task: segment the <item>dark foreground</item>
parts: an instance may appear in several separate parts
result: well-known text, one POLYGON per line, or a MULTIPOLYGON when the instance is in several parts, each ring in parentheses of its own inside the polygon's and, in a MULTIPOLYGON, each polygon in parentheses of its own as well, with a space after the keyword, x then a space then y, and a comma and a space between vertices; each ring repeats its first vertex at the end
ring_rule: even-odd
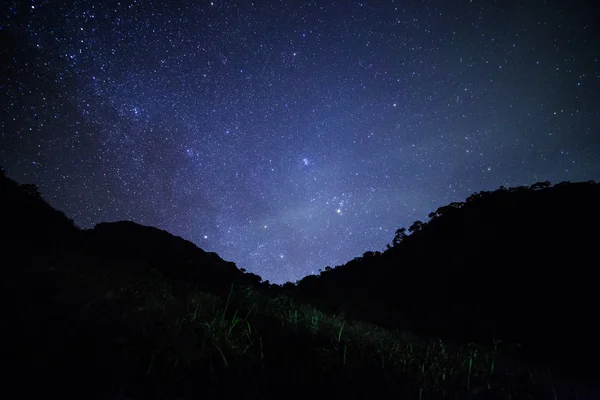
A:
MULTIPOLYGON (((592 369, 564 363, 548 363, 556 347, 563 355, 572 343, 544 341, 548 356, 529 359, 515 341, 471 341, 452 336, 410 333, 397 321, 374 318, 359 313, 354 305, 347 312, 323 305, 323 296, 316 296, 313 304, 308 290, 262 285, 259 277, 239 271, 235 265, 165 232, 128 223, 100 227, 88 232, 78 229, 68 218, 45 203, 33 186, 20 185, 1 175, 0 259, 3 271, 0 282, 1 326, 0 356, 4 393, 12 393, 20 398, 163 399, 304 398, 310 396, 322 398, 493 399, 597 399, 600 394, 594 374, 581 373, 592 369)), ((586 343, 573 343, 579 353, 586 343)), ((589 353, 580 355, 589 362, 589 353)))
POLYGON ((343 315, 326 315, 310 306, 298 304, 288 297, 270 298, 252 289, 231 286, 229 293, 223 296, 194 289, 185 284, 167 280, 157 272, 146 276, 127 272, 126 266, 116 261, 108 265, 98 265, 84 255, 64 257, 58 254, 52 262, 36 254, 23 252, 19 258, 4 266, 19 272, 6 275, 2 287, 4 309, 2 352, 6 383, 22 398, 43 397, 112 399, 121 396, 132 399, 267 398, 318 396, 333 398, 375 398, 388 397, 421 399, 578 399, 593 398, 592 388, 584 383, 563 380, 550 369, 519 363, 512 348, 499 343, 494 348, 446 343, 439 339, 416 337, 407 333, 387 331, 376 326, 344 319, 343 315))

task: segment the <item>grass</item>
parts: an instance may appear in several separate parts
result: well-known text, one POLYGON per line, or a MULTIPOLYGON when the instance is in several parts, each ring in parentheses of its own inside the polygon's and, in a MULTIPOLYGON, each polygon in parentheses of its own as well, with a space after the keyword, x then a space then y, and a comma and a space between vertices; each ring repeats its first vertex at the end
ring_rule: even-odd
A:
POLYGON ((60 288, 45 310, 34 310, 31 318, 39 318, 54 309, 66 309, 75 315, 80 327, 63 350, 74 353, 78 348, 93 348, 76 358, 37 355, 48 365, 59 362, 82 363, 93 362, 90 371, 97 376, 90 388, 107 387, 112 394, 123 390, 130 396, 148 398, 148 393, 163 393, 168 399, 178 395, 196 398, 215 396, 262 398, 277 394, 284 385, 290 391, 304 390, 352 398, 389 394, 418 399, 465 398, 488 393, 519 398, 517 393, 537 393, 538 398, 554 398, 556 389, 550 376, 544 371, 529 369, 509 358, 510 348, 497 341, 492 348, 484 348, 475 344, 459 345, 446 342, 438 338, 424 338, 405 332, 385 330, 378 326, 322 312, 314 307, 285 296, 271 298, 253 289, 231 286, 226 298, 200 291, 181 283, 167 281, 158 273, 141 276, 128 273, 124 266, 96 267, 78 265, 65 268, 58 267, 48 271, 51 281, 60 288))

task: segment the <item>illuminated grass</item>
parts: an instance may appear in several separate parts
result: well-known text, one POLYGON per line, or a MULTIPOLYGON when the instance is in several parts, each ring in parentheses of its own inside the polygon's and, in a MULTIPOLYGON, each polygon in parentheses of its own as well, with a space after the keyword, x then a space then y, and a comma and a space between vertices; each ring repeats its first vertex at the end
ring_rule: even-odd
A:
POLYGON ((142 278, 114 270, 110 273, 92 269, 85 274, 65 274, 68 285, 77 288, 77 296, 85 300, 84 311, 93 315, 96 306, 113 306, 119 314, 114 316, 124 328, 118 339, 124 365, 122 369, 142 377, 142 381, 158 381, 193 376, 205 385, 209 382, 216 388, 227 386, 227 382, 238 381, 248 374, 260 380, 259 371, 273 371, 291 365, 295 368, 306 368, 343 381, 346 377, 374 375, 390 383, 399 380, 408 383, 415 398, 427 399, 433 396, 446 396, 450 398, 459 393, 480 393, 501 387, 507 393, 516 389, 511 387, 511 382, 522 384, 524 376, 531 386, 551 388, 551 382, 545 374, 521 368, 503 357, 504 349, 499 341, 491 348, 487 349, 476 345, 458 346, 439 339, 427 339, 406 332, 390 331, 368 323, 347 319, 342 315, 326 314, 312 306, 298 303, 290 297, 270 298, 252 289, 231 287, 225 298, 181 285, 166 282, 161 276, 153 275, 142 278))

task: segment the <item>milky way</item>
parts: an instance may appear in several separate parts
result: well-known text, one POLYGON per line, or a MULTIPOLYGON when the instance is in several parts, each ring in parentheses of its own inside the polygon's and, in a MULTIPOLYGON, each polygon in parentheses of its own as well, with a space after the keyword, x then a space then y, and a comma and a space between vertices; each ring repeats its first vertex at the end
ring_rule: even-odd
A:
POLYGON ((294 281, 323 267, 339 265, 369 250, 383 250, 393 237, 395 229, 426 218, 429 212, 452 201, 464 200, 471 192, 533 183, 600 179, 600 22, 591 2, 531 1, 366 1, 362 2, 246 1, 159 2, 141 1, 81 1, 70 3, 45 0, 3 4, 1 13, 2 63, 0 71, 1 115, 0 162, 9 176, 22 183, 36 183, 45 198, 85 229, 103 221, 129 220, 171 231, 273 282, 294 281))

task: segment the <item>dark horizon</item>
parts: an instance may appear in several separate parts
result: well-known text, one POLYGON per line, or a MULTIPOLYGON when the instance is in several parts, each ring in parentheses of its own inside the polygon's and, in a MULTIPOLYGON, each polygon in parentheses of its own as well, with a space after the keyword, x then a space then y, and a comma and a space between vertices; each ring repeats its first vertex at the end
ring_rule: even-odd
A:
POLYGON ((0 164, 16 182, 38 184, 43 197, 85 229, 101 222, 127 220, 164 229, 275 283, 297 280, 327 266, 340 265, 370 250, 383 250, 398 227, 406 227, 451 201, 464 201, 471 193, 540 182, 600 180, 600 135, 597 128, 600 99, 600 37, 592 6, 584 2, 495 3, 490 1, 432 2, 425 4, 336 3, 325 5, 302 2, 237 4, 210 0, 197 5, 104 2, 100 4, 61 4, 59 8, 35 2, 5 9, 0 27, 2 38, 0 153, 0 164))

